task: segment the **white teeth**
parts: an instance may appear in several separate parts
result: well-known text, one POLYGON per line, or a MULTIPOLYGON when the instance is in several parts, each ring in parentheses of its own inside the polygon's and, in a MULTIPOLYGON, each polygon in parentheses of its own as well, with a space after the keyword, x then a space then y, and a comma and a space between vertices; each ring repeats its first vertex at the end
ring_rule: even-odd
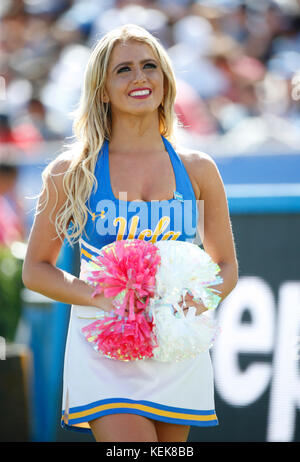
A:
POLYGON ((142 96, 150 94, 150 91, 148 90, 142 90, 138 91, 134 91, 130 93, 130 96, 142 96))

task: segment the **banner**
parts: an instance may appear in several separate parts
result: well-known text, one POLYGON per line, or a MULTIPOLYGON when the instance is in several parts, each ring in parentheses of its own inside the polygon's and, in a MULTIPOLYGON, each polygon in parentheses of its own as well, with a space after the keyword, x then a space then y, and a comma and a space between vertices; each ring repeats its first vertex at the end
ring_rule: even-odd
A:
POLYGON ((256 442, 291 442, 300 441, 300 271, 300 248, 299 244, 300 228, 300 214, 278 214, 247 214, 233 215, 231 218, 239 265, 239 281, 236 287, 217 309, 215 314, 221 327, 221 332, 211 352, 215 374, 215 397, 219 426, 212 428, 191 428, 189 441, 256 442))

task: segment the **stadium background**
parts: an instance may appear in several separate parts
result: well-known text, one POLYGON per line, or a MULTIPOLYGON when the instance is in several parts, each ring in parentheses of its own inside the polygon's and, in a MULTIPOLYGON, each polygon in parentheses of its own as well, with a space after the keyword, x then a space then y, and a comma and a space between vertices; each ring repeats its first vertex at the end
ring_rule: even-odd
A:
MULTIPOLYGON (((240 279, 236 288, 217 310, 222 332, 212 351, 216 389, 216 407, 220 423, 217 428, 192 428, 189 441, 271 441, 300 442, 299 408, 300 404, 299 358, 300 354, 300 278, 299 274, 300 192, 300 2, 296 0, 127 1, 109 0, 2 0, 0 7, 1 32, 0 45, 0 293, 0 441, 91 441, 89 437, 61 430, 59 423, 63 352, 69 312, 69 307, 23 290, 19 270, 23 260, 35 205, 34 196, 40 191, 42 168, 60 152, 65 138, 72 136, 69 114, 78 100, 84 67, 92 44, 108 30, 120 24, 131 22, 142 25, 159 38, 170 54, 176 74, 178 89, 176 110, 183 125, 178 134, 180 143, 208 153, 216 160, 226 187, 240 270, 240 279)), ((58 265, 76 273, 78 269, 78 254, 65 245, 58 265)))

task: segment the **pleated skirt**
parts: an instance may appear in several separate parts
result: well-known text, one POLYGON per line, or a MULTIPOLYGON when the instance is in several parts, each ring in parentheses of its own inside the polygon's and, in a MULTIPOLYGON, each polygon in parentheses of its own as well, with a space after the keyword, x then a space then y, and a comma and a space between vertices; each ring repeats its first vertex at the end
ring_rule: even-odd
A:
POLYGON ((80 329, 94 321, 97 308, 72 305, 65 352, 63 382, 62 412, 61 423, 64 429, 91 432, 89 421, 106 415, 123 413, 140 415, 154 420, 178 424, 197 426, 211 426, 218 425, 214 402, 214 392, 213 369, 209 352, 200 353, 197 357, 175 362, 160 362, 153 359, 149 359, 134 361, 119 361, 101 356, 86 340, 80 329))

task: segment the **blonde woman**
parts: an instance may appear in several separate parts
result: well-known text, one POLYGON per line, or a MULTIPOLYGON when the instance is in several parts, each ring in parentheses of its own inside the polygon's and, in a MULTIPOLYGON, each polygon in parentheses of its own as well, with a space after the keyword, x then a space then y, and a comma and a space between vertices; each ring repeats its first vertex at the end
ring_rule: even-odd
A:
MULTIPOLYGON (((162 363, 151 359, 125 362, 102 357, 87 343, 80 331, 100 309, 109 312, 113 308, 112 299, 99 295, 92 297, 93 288, 82 277, 85 263, 105 245, 118 239, 135 238, 151 241, 166 239, 193 241, 196 227, 185 228, 182 216, 195 222, 198 201, 204 201, 203 247, 219 265, 223 282, 219 287, 222 300, 233 290, 238 278, 237 262, 224 188, 218 169, 210 156, 199 152, 175 151, 173 146, 176 121, 174 102, 176 94, 175 80, 168 56, 158 41, 144 29, 133 25, 127 25, 107 33, 94 47, 87 66, 81 100, 75 116, 74 127, 76 143, 50 163, 43 173, 44 183, 29 241, 23 272, 23 283, 30 289, 72 306, 65 356, 62 424, 65 428, 92 432, 96 441, 182 442, 187 440, 190 426, 218 425, 214 406, 213 375, 209 353, 202 353, 196 358, 170 363, 162 363), (78 278, 57 268, 56 263, 64 237, 75 243, 79 239, 81 254, 81 276, 78 278), (190 212, 182 215, 182 209, 186 204, 191 205, 190 212), (181 211, 180 220, 173 216, 181 211)), ((204 306, 187 295, 186 306, 195 305, 199 314, 205 310, 204 306)))

